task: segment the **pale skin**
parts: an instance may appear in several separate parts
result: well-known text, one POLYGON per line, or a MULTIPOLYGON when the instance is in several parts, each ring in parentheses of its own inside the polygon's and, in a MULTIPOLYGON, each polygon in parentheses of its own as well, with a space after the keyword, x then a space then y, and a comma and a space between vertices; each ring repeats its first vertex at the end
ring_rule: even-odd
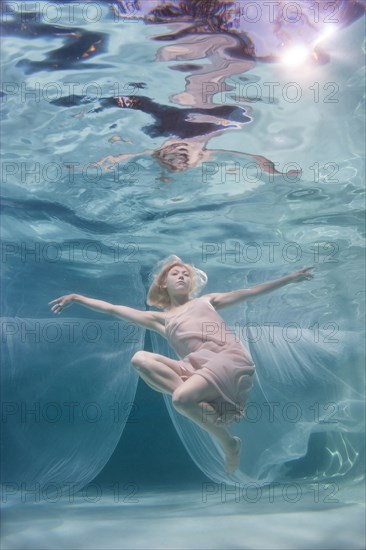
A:
MULTIPOLYGON (((172 145, 177 145, 176 150, 171 155, 172 158, 169 164, 179 172, 185 171, 189 168, 194 168, 200 166, 205 162, 214 161, 215 159, 214 153, 222 153, 223 150, 215 149, 207 149, 208 136, 199 136, 194 138, 184 139, 173 138, 166 140, 160 148, 161 150, 172 145), (181 152, 187 155, 189 166, 185 166, 177 167, 173 157, 178 157, 181 152)), ((263 172, 272 176, 284 175, 294 181, 301 175, 301 171, 295 170, 290 170, 285 173, 278 171, 272 161, 261 155, 255 155, 238 151, 230 151, 231 152, 246 157, 250 157, 254 159, 263 172)), ((154 155, 154 149, 147 149, 138 153, 123 153, 119 155, 109 155, 101 159, 94 164, 107 171, 115 170, 119 163, 143 155, 154 155)), ((210 134, 210 138, 223 134, 223 130, 210 134)))
MULTIPOLYGON (((237 469, 240 459, 241 439, 230 434, 225 426, 218 423, 219 413, 210 403, 220 396, 217 391, 208 381, 198 374, 193 374, 188 378, 182 370, 178 361, 161 355, 145 351, 138 351, 132 358, 132 364, 142 379, 154 390, 171 395, 173 405, 179 413, 189 418, 199 426, 205 430, 219 442, 225 454, 225 472, 232 473, 237 469)), ((96 311, 135 323, 140 326, 156 332, 165 338, 165 319, 173 313, 183 310, 191 299, 189 297, 192 282, 190 271, 184 264, 176 264, 169 269, 161 285, 166 291, 170 299, 170 307, 163 311, 143 311, 121 305, 115 305, 108 302, 75 294, 64 295, 50 302, 51 310, 58 315, 66 308, 75 303, 96 311)), ((314 278, 310 266, 275 280, 246 289, 235 290, 230 292, 205 294, 199 298, 209 301, 216 310, 237 304, 245 300, 252 299, 286 285, 314 278)))

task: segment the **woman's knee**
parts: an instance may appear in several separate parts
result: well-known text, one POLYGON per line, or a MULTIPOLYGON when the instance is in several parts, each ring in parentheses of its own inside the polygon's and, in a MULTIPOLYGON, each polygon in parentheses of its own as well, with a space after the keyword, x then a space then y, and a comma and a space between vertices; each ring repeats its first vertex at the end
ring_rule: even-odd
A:
POLYGON ((184 384, 180 386, 173 392, 172 397, 172 402, 174 407, 177 408, 183 408, 188 407, 194 403, 194 399, 193 399, 191 394, 184 389, 184 384))
POLYGON ((133 367, 139 370, 143 370, 149 367, 150 359, 148 352, 140 350, 136 352, 133 356, 131 360, 131 363, 133 367))

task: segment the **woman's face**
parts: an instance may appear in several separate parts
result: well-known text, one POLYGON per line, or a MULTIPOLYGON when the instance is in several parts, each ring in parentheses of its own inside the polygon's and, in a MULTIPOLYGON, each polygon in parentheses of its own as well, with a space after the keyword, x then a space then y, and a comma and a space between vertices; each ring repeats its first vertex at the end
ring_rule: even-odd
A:
POLYGON ((173 144, 167 145, 158 150, 158 154, 157 157, 160 164, 174 172, 181 172, 187 170, 187 169, 196 165, 203 156, 201 143, 179 142, 178 141, 173 144))
POLYGON ((174 294, 189 294, 191 287, 191 278, 190 273, 186 267, 182 265, 176 265, 171 268, 168 272, 166 278, 164 286, 166 286, 167 291, 169 295, 174 294))

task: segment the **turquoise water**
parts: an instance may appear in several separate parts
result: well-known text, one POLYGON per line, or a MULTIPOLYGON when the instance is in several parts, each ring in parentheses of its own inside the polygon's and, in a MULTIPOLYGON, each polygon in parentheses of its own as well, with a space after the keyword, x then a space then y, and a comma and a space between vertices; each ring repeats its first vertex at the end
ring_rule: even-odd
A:
POLYGON ((164 14, 158 22, 141 19, 153 5, 118 2, 72 3, 6 3, 2 7, 2 248, 3 470, 2 474, 3 548, 364 548, 364 170, 364 17, 343 11, 345 2, 335 3, 344 26, 330 24, 324 13, 317 25, 296 27, 288 20, 281 34, 275 34, 265 11, 255 27, 246 2, 235 2, 234 19, 217 29, 218 19, 197 12, 179 19, 164 14), (247 420, 229 429, 244 439, 244 451, 236 476, 224 476, 220 451, 210 437, 176 412, 169 401, 139 380, 129 361, 139 348, 174 356, 163 340, 145 330, 76 306, 54 318, 47 302, 70 291, 143 310, 154 264, 172 253, 208 272, 207 293, 250 287, 313 264, 315 278, 225 310, 223 316, 254 356, 258 371, 247 420), (282 57, 299 40, 310 56, 301 62, 301 50, 289 66, 282 57), (161 149, 178 142, 184 150, 161 154, 161 149), (199 19, 195 32, 182 32, 199 19), (176 37, 154 38, 181 32, 176 37))

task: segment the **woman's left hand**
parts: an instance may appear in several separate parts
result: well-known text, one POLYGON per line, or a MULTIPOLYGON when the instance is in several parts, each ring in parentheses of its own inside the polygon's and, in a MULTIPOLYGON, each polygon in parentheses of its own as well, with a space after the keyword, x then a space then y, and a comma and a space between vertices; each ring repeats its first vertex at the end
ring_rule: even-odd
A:
POLYGON ((300 281, 312 279, 314 276, 313 274, 309 272, 309 270, 314 268, 314 266, 309 266, 291 274, 292 282, 300 282, 300 281))

